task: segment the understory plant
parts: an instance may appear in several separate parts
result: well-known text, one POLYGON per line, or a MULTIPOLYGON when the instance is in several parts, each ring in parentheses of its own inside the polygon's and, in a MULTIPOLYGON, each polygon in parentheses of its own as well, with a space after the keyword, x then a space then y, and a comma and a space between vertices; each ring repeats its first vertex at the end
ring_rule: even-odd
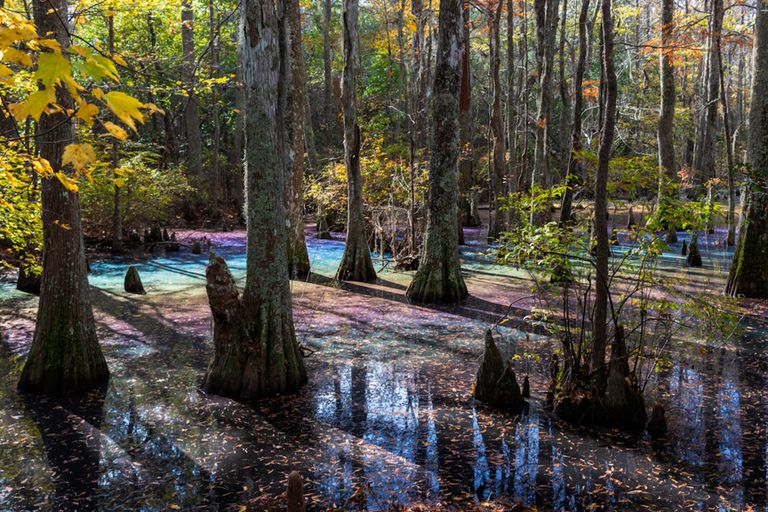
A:
MULTIPOLYGON (((547 400, 559 417, 580 424, 603 424, 637 431, 643 428, 646 417, 643 393, 650 378, 663 362, 671 341, 685 332, 694 336, 718 332, 730 337, 736 333, 736 326, 729 301, 720 297, 714 299, 664 281, 660 259, 666 245, 658 232, 645 227, 611 234, 612 246, 608 276, 598 275, 592 240, 591 219, 576 217, 567 225, 550 222, 543 225, 534 225, 527 221, 532 210, 549 208, 551 203, 548 191, 534 196, 519 194, 508 199, 507 206, 519 221, 504 235, 493 253, 499 262, 525 270, 530 278, 530 286, 537 303, 527 319, 544 327, 559 343, 553 358, 547 400), (603 368, 591 369, 595 292, 602 279, 608 285, 610 357, 603 368), (622 397, 620 407, 610 404, 618 393, 622 397)), ((685 221, 694 224, 706 221, 706 211, 699 214, 685 221)))

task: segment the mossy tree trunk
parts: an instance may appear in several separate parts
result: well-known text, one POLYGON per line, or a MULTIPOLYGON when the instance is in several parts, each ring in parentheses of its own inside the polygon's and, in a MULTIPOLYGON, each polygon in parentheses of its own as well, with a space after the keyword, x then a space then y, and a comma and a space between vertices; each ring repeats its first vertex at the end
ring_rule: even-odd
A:
POLYGON ((374 281, 376 277, 365 232, 363 212, 362 181, 359 156, 361 143, 360 129, 357 120, 356 95, 355 90, 358 49, 357 23, 358 19, 358 0, 344 0, 343 5, 343 42, 344 64, 341 100, 343 109, 345 162, 348 184, 348 212, 345 250, 336 275, 337 279, 347 281, 374 281))
MULTIPOLYGON (((661 47, 659 51, 660 80, 661 84, 661 99, 660 110, 657 127, 658 154, 659 160, 659 178, 657 198, 657 215, 664 215, 668 207, 669 193, 669 185, 676 180, 676 161, 674 143, 674 125, 676 94, 674 71, 672 60, 674 48, 674 33, 675 29, 674 20, 674 0, 663 0, 662 4, 661 25, 661 47)), ((672 243, 677 241, 676 230, 677 226, 668 225, 667 242, 672 243)))
MULTIPOLYGON (((18 385, 20 390, 53 394, 68 394, 96 387, 108 379, 109 371, 97 339, 89 291, 78 194, 66 190, 57 178, 46 178, 41 181, 43 240, 43 264, 40 298, 34 336, 18 385)), ((48 160, 55 171, 69 172, 61 166, 64 147, 74 141, 73 123, 64 113, 43 113, 38 126, 37 146, 42 157, 48 160)), ((35 20, 39 33, 53 33, 63 49, 69 45, 69 30, 64 24, 68 18, 66 0, 38 0, 33 3, 35 20)), ((58 89, 56 102, 66 109, 73 108, 73 100, 66 91, 58 89)))
POLYGON ((463 13, 461 0, 441 0, 439 14, 439 39, 433 89, 433 146, 429 176, 429 187, 427 227, 422 259, 417 272, 406 293, 407 297, 414 302, 435 304, 458 303, 469 295, 461 273, 458 250, 457 215, 458 186, 457 179, 459 148, 459 103, 460 59, 463 42, 461 35, 463 13))
POLYGON ((301 353, 295 337, 288 273, 284 199, 285 174, 281 165, 284 133, 280 118, 284 113, 278 109, 278 79, 281 61, 278 20, 278 7, 274 0, 244 0, 241 8, 240 41, 244 89, 244 105, 248 114, 245 118, 245 151, 247 239, 246 283, 241 301, 226 265, 213 259, 207 273, 209 298, 214 316, 216 353, 203 385, 207 391, 229 396, 248 399, 295 391, 306 381, 306 373, 301 353))
POLYGON ((726 291, 729 295, 742 295, 755 298, 768 298, 768 8, 758 3, 754 39, 752 101, 749 116, 748 161, 750 165, 752 182, 747 189, 746 207, 740 227, 739 236, 728 279, 726 291))
POLYGON ((590 368, 593 372, 604 372, 607 338, 607 324, 609 293, 609 265, 610 249, 607 222, 608 207, 607 189, 609 165, 615 131, 616 116, 617 82, 614 65, 613 50, 613 25, 611 0, 602 0, 602 66, 605 85, 602 87, 601 100, 604 106, 595 185, 593 231, 596 242, 596 283, 593 325, 593 341, 590 368))
POLYGON ((294 278, 304 278, 310 273, 310 265, 304 232, 304 180, 306 147, 305 126, 306 115, 305 64, 301 40, 301 14, 298 0, 286 0, 286 13, 290 38, 290 82, 288 103, 289 121, 288 125, 290 140, 289 176, 286 181, 286 188, 288 199, 288 255, 289 275, 294 278))

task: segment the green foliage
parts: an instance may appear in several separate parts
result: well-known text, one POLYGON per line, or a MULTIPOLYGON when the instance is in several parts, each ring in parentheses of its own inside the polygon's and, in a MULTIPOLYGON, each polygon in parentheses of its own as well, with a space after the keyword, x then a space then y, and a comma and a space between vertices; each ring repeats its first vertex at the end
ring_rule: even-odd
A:
MULTIPOLYGON (((133 229, 140 230, 154 223, 167 223, 173 219, 174 213, 184 197, 191 189, 186 180, 183 170, 179 165, 159 170, 156 160, 157 156, 150 153, 140 152, 123 158, 123 166, 120 172, 126 176, 121 181, 122 218, 124 230, 129 231, 133 229)), ((91 230, 110 230, 114 204, 114 194, 115 180, 112 170, 104 169, 94 174, 93 180, 85 182, 81 185, 81 198, 84 220, 91 230)))
POLYGON ((17 144, 11 144, 0 149, 0 158, 4 163, 5 170, 0 171, 0 255, 0 265, 16 264, 25 266, 29 272, 34 273, 39 271, 38 259, 42 243, 42 232, 40 212, 39 191, 36 186, 32 171, 27 165, 27 158, 17 153, 17 144))
MULTIPOLYGON (((410 200, 410 171, 406 161, 402 156, 405 149, 397 145, 392 145, 384 149, 380 140, 374 140, 371 148, 361 156, 360 163, 363 185, 363 196, 367 207, 372 208, 387 206, 408 207, 410 200)), ((346 218, 347 198, 347 181, 346 170, 343 162, 333 162, 325 167, 318 177, 310 180, 307 192, 307 200, 317 206, 323 206, 327 215, 335 221, 337 229, 343 227, 346 218)), ((415 196, 417 204, 424 203, 428 185, 428 174, 425 167, 420 166, 416 169, 415 196)))

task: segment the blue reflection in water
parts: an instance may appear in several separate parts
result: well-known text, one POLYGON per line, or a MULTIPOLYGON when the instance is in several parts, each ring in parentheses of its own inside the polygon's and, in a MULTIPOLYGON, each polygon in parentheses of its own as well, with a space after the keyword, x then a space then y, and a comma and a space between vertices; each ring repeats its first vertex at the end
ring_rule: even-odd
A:
POLYGON ((700 373, 693 368, 677 361, 673 366, 669 376, 670 382, 670 394, 675 397, 675 402, 682 409, 675 416, 678 427, 677 432, 685 433, 685 438, 677 440, 676 448, 682 459, 691 464, 704 465, 705 444, 704 403, 703 383, 700 373))
MULTIPOLYGON (((556 510, 561 510, 565 508, 566 498, 566 489, 564 473, 564 463, 562 451, 556 442, 552 442, 551 447, 552 464, 551 471, 551 484, 553 495, 553 508, 556 510)), ((549 439, 552 439, 552 427, 550 422, 548 428, 549 439)))
POLYGON ((528 411, 523 414, 515 429, 515 440, 516 450, 515 457, 514 494, 526 505, 531 505, 536 503, 535 489, 538 470, 539 448, 540 444, 539 433, 539 415, 536 407, 533 403, 528 411))
POLYGON ((440 491, 440 483, 438 474, 439 468, 438 442, 437 429, 432 399, 432 393, 431 386, 427 385, 427 410, 426 414, 427 428, 426 437, 425 460, 424 466, 426 475, 428 493, 427 494, 427 500, 431 503, 437 502, 440 491))
POLYGON ((720 424, 719 429, 719 453, 720 457, 718 467, 720 481, 730 486, 732 491, 728 497, 729 507, 743 502, 743 487, 734 485, 742 481, 743 473, 743 462, 741 446, 742 429, 741 424, 741 399, 738 385, 738 370, 732 358, 728 358, 728 362, 723 366, 722 381, 717 394, 717 419, 720 424))
POLYGON ((477 498, 482 501, 489 499, 491 489, 491 475, 486 453, 485 445, 478 421, 476 410, 472 408, 472 435, 474 451, 475 455, 474 460, 474 491, 477 498))

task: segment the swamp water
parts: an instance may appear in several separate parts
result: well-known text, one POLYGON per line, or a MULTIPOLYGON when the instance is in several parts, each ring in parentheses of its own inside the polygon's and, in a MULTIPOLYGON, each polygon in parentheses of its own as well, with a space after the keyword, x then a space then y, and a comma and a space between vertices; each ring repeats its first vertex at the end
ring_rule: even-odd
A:
MULTIPOLYGON (((515 355, 518 378, 529 374, 534 397, 529 408, 518 416, 494 411, 472 401, 470 389, 483 347, 483 330, 497 321, 514 299, 520 309, 531 304, 522 274, 486 261, 480 243, 463 248, 465 275, 472 298, 462 307, 434 309, 407 305, 402 296, 412 274, 382 271, 380 283, 336 285, 332 279, 344 244, 308 238, 314 274, 308 283, 293 283, 295 320, 299 341, 314 352, 306 360, 310 382, 297 396, 266 401, 251 406, 197 391, 212 349, 203 274, 208 257, 182 253, 137 264, 148 295, 132 296, 121 291, 127 261, 112 260, 92 263, 91 281, 99 334, 113 376, 106 390, 75 399, 57 401, 19 396, 14 387, 33 329, 36 300, 3 284, 0 292, 0 510, 263 510, 280 503, 287 473, 297 468, 304 476, 310 508, 379 509, 421 502, 457 508, 499 499, 540 509, 719 510, 765 509, 768 448, 765 387, 768 377, 767 334, 751 329, 736 348, 681 344, 673 349, 671 365, 654 374, 645 394, 666 404, 670 441, 662 446, 608 432, 577 429, 558 423, 541 406, 551 344, 547 339, 515 328, 500 327, 499 346, 508 355, 515 355)), ((704 269, 684 270, 681 256, 664 257, 663 272, 673 279, 685 278, 696 289, 720 287, 729 256, 703 240, 704 269)), ((211 234, 241 285, 245 267, 243 233, 211 234)))

